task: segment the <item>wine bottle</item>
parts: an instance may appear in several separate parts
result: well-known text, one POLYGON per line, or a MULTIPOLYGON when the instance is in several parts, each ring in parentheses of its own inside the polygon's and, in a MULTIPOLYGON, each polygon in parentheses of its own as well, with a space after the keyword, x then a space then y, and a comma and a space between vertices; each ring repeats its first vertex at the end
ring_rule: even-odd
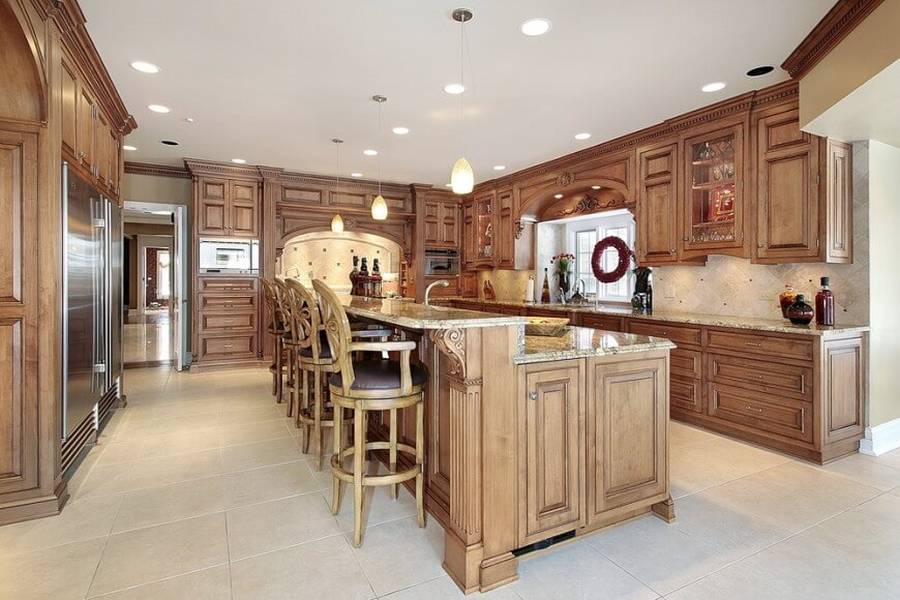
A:
POLYGON ((830 289, 830 277, 821 277, 821 283, 822 289, 816 294, 815 301, 816 324, 823 326, 833 326, 835 323, 835 315, 834 296, 830 289))
POLYGON ((378 298, 382 298, 382 277, 380 273, 379 258, 373 258, 373 271, 370 279, 371 283, 371 292, 373 297, 378 298))
POLYGON ((352 257, 353 267, 350 273, 349 278, 351 282, 351 295, 358 295, 357 281, 359 272, 358 266, 359 264, 359 257, 355 255, 352 257))

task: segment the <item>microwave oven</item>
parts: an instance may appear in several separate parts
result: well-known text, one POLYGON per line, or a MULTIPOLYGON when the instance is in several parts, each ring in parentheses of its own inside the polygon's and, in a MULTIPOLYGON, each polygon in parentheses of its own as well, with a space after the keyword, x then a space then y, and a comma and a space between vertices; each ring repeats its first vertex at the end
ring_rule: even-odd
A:
POLYGON ((199 244, 199 272, 205 273, 254 274, 258 274, 259 266, 259 240, 219 239, 201 238, 199 244))
POLYGON ((424 257, 424 274, 427 276, 441 276, 458 275, 460 271, 460 259, 457 251, 453 250, 426 250, 424 257))

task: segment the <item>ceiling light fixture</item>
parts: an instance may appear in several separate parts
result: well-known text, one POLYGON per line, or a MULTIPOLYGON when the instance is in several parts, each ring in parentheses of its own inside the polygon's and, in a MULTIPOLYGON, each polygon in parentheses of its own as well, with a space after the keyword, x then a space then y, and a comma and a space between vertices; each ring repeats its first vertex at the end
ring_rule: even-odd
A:
POLYGON ((746 75, 749 77, 757 77, 765 75, 770 73, 774 70, 774 66, 768 65, 763 65, 751 69, 747 71, 746 75))
POLYGON ((365 149, 363 152, 364 155, 369 156, 374 156, 378 155, 378 151, 377 151, 373 149, 365 149))
POLYGON ((155 74, 159 72, 160 68, 156 65, 148 62, 142 61, 134 61, 129 64, 133 69, 142 73, 149 74, 155 74))
POLYGON ((525 35, 531 37, 543 35, 551 29, 552 24, 548 19, 542 18, 533 18, 524 22, 520 27, 520 31, 525 35))
POLYGON ((363 177, 363 173, 357 172, 352 172, 350 175, 355 178, 359 178, 363 177))
POLYGON ((169 146, 178 146, 179 142, 172 140, 161 140, 161 144, 169 146))
POLYGON ((712 82, 706 84, 701 87, 701 90, 706 93, 710 93, 722 90, 727 86, 724 82, 712 82))
MULTIPOLYGON (((452 191, 457 194, 467 194, 472 192, 474 184, 474 173, 472 167, 465 157, 461 156, 453 165, 451 175, 452 191)), ((465 38, 465 23, 471 20, 474 16, 472 11, 465 8, 457 8, 451 14, 452 19, 460 24, 460 72, 459 85, 464 91, 464 60, 465 38)), ((463 131, 461 126, 463 121, 463 98, 460 93, 459 108, 460 136, 463 137, 463 131)))
POLYGON ((187 117, 183 119, 185 123, 191 124, 195 123, 195 119, 192 117, 187 117))
POLYGON ((151 104, 146 107, 151 111, 162 114, 169 113, 171 109, 163 105, 155 104, 151 104))
POLYGON ((592 185, 590 189, 597 190, 601 189, 601 186, 597 185, 592 185))
POLYGON ((138 149, 134 146, 130 145, 123 145, 123 150, 128 151, 135 151, 138 149))
MULTIPOLYGON (((340 147, 343 142, 343 140, 339 138, 332 138, 332 143, 334 143, 336 150, 336 171, 334 197, 331 200, 332 203, 337 203, 339 194, 340 168, 340 147)), ((344 222, 340 214, 336 213, 333 217, 331 223, 331 231, 334 233, 342 233, 344 230, 344 222)))
MULTIPOLYGON (((382 195, 382 179, 381 160, 379 157, 378 164, 378 194, 373 201, 371 207, 371 214, 373 219, 381 221, 386 220, 388 216, 388 207, 386 202, 382 195)), ((372 96, 372 100, 378 105, 378 136, 380 141, 382 133, 382 104, 387 101, 387 97, 377 94, 372 96)))
POLYGON ((574 139, 581 141, 589 139, 591 136, 591 134, 586 132, 582 132, 574 135, 574 139))
POLYGON ((397 135, 406 135, 408 134, 410 130, 406 127, 400 126, 392 128, 392 132, 397 135))
POLYGON ((465 86, 461 83, 452 83, 444 86, 444 91, 449 94, 456 95, 462 94, 466 90, 465 86))
POLYGON ((506 166, 504 165, 495 165, 494 167, 493 165, 493 170, 498 171, 502 171, 506 169, 506 166))
POLYGON ((246 162, 246 160, 241 158, 233 158, 230 160, 234 163, 239 164, 245 164, 246 162))

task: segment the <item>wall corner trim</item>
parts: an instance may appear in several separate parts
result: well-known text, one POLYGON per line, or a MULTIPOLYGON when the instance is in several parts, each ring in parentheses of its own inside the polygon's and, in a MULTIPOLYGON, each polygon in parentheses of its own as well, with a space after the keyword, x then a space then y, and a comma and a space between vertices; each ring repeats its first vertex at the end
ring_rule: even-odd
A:
POLYGON ((860 441, 860 452, 872 456, 879 456, 896 449, 900 447, 900 418, 892 420, 872 427, 867 427, 865 433, 865 438, 860 441))

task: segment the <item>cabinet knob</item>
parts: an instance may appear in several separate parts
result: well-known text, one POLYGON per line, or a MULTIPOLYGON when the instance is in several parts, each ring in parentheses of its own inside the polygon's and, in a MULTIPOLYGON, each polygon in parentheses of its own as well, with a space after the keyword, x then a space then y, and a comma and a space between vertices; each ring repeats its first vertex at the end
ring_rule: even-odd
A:
POLYGON ((538 398, 538 393, 535 391, 529 393, 529 399, 533 401, 536 401, 538 398))

